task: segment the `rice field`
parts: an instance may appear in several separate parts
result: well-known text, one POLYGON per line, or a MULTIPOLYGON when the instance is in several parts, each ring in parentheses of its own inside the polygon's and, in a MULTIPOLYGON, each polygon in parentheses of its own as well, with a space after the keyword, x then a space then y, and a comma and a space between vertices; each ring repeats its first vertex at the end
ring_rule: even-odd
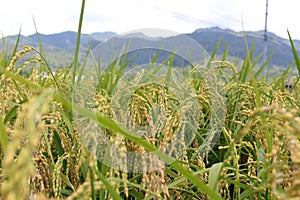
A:
POLYGON ((295 63, 289 67, 279 77, 269 77, 261 72, 267 63, 262 64, 257 70, 250 50, 241 67, 226 61, 226 52, 220 62, 211 57, 209 72, 213 72, 213 79, 206 79, 207 66, 190 66, 182 71, 172 66, 172 55, 166 60, 168 64, 165 74, 155 81, 149 82, 149 77, 153 80, 158 77, 155 73, 161 69, 159 65, 150 70, 125 76, 132 82, 123 81, 128 66, 122 58, 113 62, 103 71, 92 70, 100 73, 88 73, 90 68, 77 62, 83 12, 79 21, 78 39, 73 65, 53 72, 47 62, 43 50, 28 46, 18 47, 18 40, 14 49, 8 52, 3 49, 0 53, 0 165, 1 199, 171 199, 300 199, 300 120, 299 85, 300 63, 293 45, 291 49, 295 57, 295 63), (130 96, 116 96, 115 91, 123 91, 131 87, 130 96), (171 81, 174 73, 180 73, 181 80, 171 81), (25 55, 31 55, 32 59, 21 61, 25 55), (106 145, 101 150, 99 155, 99 144, 106 145), (298 75, 291 76, 292 72, 298 70, 298 75), (188 87, 189 93, 184 93, 188 87))

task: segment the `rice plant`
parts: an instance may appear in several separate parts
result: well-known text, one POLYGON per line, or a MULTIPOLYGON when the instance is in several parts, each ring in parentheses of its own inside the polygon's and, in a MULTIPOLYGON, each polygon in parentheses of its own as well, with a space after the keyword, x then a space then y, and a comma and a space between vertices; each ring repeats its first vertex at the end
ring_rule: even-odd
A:
MULTIPOLYGON (((79 25, 77 45, 74 58, 73 68, 68 67, 52 72, 43 53, 30 46, 19 47, 17 41, 14 49, 10 52, 4 49, 0 53, 0 137, 1 150, 0 157, 1 168, 0 175, 2 199, 298 199, 300 195, 300 147, 299 138, 300 134, 299 75, 292 78, 292 87, 286 88, 285 81, 289 74, 290 68, 280 76, 269 80, 261 72, 265 64, 257 71, 253 68, 257 59, 252 57, 252 50, 248 54, 240 71, 237 66, 226 61, 226 50, 222 61, 215 61, 213 56, 209 65, 222 80, 219 84, 225 97, 224 104, 225 108, 224 123, 220 130, 220 137, 209 153, 205 151, 204 156, 199 156, 214 113, 211 110, 214 98, 208 86, 207 80, 195 72, 195 68, 186 68, 183 74, 185 86, 193 90, 198 104, 196 135, 179 157, 173 157, 176 147, 166 150, 168 145, 172 143, 179 128, 183 113, 178 109, 181 101, 170 88, 174 88, 178 85, 168 85, 164 82, 153 84, 141 84, 134 89, 126 104, 131 122, 142 127, 147 126, 151 127, 145 138, 137 136, 134 128, 125 130, 116 120, 114 92, 125 83, 121 78, 125 73, 128 65, 124 57, 114 62, 104 71, 92 74, 93 79, 86 78, 89 68, 78 62, 78 52, 85 0, 83 1, 79 25), (101 128, 102 133, 108 138, 107 148, 112 146, 119 150, 116 155, 122 163, 114 163, 124 168, 115 168, 108 160, 110 151, 103 151, 103 159, 99 160, 87 145, 83 143, 81 132, 78 128, 75 112, 84 117, 82 124, 83 129, 89 125, 101 128), (74 91, 79 82, 96 86, 89 95, 84 94, 93 104, 84 106, 78 101, 74 101, 74 91), (155 157, 141 158, 138 171, 125 170, 130 166, 126 158, 127 152, 142 153, 153 152, 155 157), (149 170, 150 165, 154 166, 160 164, 156 158, 164 162, 164 166, 149 170), (156 109, 162 109, 165 113, 165 118, 160 118, 156 109), (28 54, 31 58, 24 62, 19 59, 28 54)), ((299 66, 297 54, 292 44, 292 49, 298 70, 299 66)), ((131 80, 142 80, 138 73, 133 75, 131 80)), ((146 77, 153 73, 146 70, 146 77)), ((172 62, 172 55, 166 61, 172 62)), ((168 70, 173 70, 171 63, 168 70)))

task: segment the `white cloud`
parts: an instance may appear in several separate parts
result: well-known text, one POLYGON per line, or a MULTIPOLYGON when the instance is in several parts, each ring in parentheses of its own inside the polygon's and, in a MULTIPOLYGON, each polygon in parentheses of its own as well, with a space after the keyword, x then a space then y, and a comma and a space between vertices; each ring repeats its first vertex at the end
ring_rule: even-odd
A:
MULTIPOLYGON (((96 0, 87 0, 86 3, 83 31, 87 33, 105 31, 113 31, 119 33, 127 32, 133 29, 148 28, 163 28, 178 32, 191 32, 198 28, 213 26, 219 26, 223 28, 230 28, 236 30, 242 30, 242 19, 245 30, 260 30, 264 29, 265 6, 266 0, 228 0, 224 1, 218 0, 144 0, 110 0, 106 1, 96 0)), ((25 1, 21 0, 10 0, 1 3, 0 12, 0 30, 4 35, 17 34, 22 24, 22 34, 28 35, 35 32, 32 16, 34 16, 37 26, 39 32, 49 34, 70 30, 77 31, 78 21, 81 5, 81 0, 29 0, 25 1)), ((289 28, 294 38, 300 38, 300 27, 298 27, 299 12, 298 11, 300 1, 291 0, 279 1, 281 0, 269 0, 269 15, 268 28, 271 32, 275 32, 281 36, 286 37, 286 28, 289 28)))

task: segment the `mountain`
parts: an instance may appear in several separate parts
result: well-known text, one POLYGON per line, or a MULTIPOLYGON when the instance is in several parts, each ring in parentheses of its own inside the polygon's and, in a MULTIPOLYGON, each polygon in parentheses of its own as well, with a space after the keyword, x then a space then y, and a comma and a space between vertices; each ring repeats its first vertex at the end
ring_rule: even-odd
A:
MULTIPOLYGON (((48 64, 53 68, 61 68, 67 66, 71 64, 73 60, 77 36, 77 32, 67 31, 60 33, 47 35, 45 34, 38 34, 38 36, 35 34, 27 36, 20 35, 19 49, 23 48, 24 45, 32 46, 39 50, 39 39, 40 39, 48 64)), ((93 48, 93 47, 98 45, 102 41, 106 39, 110 38, 116 35, 116 33, 110 32, 100 32, 102 33, 82 34, 81 37, 81 46, 79 54, 79 62, 83 62, 84 57, 89 47, 93 48)), ((18 35, 14 35, 12 36, 8 36, 4 38, 4 43, 0 43, 0 49, 4 48, 9 51, 13 48, 17 40, 18 35)), ((30 55, 25 57, 25 59, 31 58, 36 55, 30 55)))
MULTIPOLYGON (((221 39, 217 54, 222 54, 224 50, 227 42, 228 46, 228 55, 235 57, 244 58, 246 57, 246 47, 243 32, 235 32, 231 30, 227 29, 222 29, 215 27, 216 28, 199 29, 192 33, 187 35, 194 39, 206 48, 209 53, 212 53, 219 39, 221 39)), ((290 44, 288 40, 280 37, 272 33, 268 33, 267 38, 268 38, 267 49, 267 57, 273 54, 271 61, 271 65, 283 66, 287 66, 293 62, 293 55, 291 49, 290 44)), ((245 32, 248 44, 250 51, 253 44, 254 46, 254 51, 253 56, 256 57, 260 55, 264 51, 265 45, 263 31, 258 31, 254 32, 245 32)), ((300 51, 300 41, 296 40, 294 42, 300 51)))
MULTIPOLYGON (((149 62, 149 57, 152 57, 159 47, 167 50, 160 53, 163 55, 159 55, 158 60, 162 60, 174 50, 174 44, 178 49, 177 53, 184 55, 182 59, 186 61, 180 63, 186 63, 187 53, 197 57, 198 61, 202 57, 207 57, 204 51, 199 53, 199 44, 211 55, 220 39, 220 44, 216 54, 221 57, 227 44, 228 46, 228 51, 227 55, 232 58, 239 58, 244 59, 246 56, 246 48, 244 36, 244 32, 236 32, 229 29, 223 29, 216 27, 211 28, 206 28, 198 29, 191 33, 177 35, 170 37, 149 37, 141 33, 133 33, 123 36, 118 35, 113 32, 100 32, 89 34, 81 34, 80 62, 83 62, 85 54, 89 48, 96 51, 100 43, 102 60, 107 60, 111 59, 109 53, 108 48, 112 48, 119 53, 125 44, 129 44, 132 50, 131 55, 138 53, 135 59, 137 64, 149 62), (141 48, 152 47, 142 51, 141 48), (186 38, 191 39, 188 43, 186 38)), ((60 33, 48 35, 42 34, 38 34, 42 43, 45 54, 48 60, 49 65, 54 68, 67 66, 71 63, 75 49, 77 34, 76 32, 69 31, 60 33)), ((273 55, 269 66, 277 66, 285 68, 293 62, 293 56, 289 41, 272 33, 268 33, 267 56, 273 55)), ((253 57, 259 56, 263 52, 265 47, 263 31, 245 32, 249 50, 254 45, 253 57)), ((35 46, 39 50, 39 40, 36 34, 27 36, 20 36, 20 48, 25 45, 35 46)), ((15 43, 18 35, 10 36, 4 38, 5 44, 5 48, 11 49, 15 43)), ((294 42, 295 46, 300 54, 300 41, 296 40, 294 42)), ((4 48, 4 44, 0 44, 0 48, 4 48)))
MULTIPOLYGON (((72 31, 67 31, 60 33, 47 35, 43 34, 39 34, 39 36, 43 46, 46 48, 50 46, 53 47, 62 49, 67 48, 73 47, 76 45, 77 33, 72 31)), ((81 42, 82 46, 88 46, 90 43, 102 41, 108 38, 115 36, 116 34, 112 32, 105 32, 101 33, 83 34, 81 36, 81 42)), ((20 46, 24 45, 37 46, 38 46, 38 38, 36 34, 32 34, 34 35, 24 36, 21 35, 20 42, 20 46)), ((8 41, 10 45, 14 44, 18 37, 18 35, 13 35, 15 36, 9 36, 4 39, 8 41)))

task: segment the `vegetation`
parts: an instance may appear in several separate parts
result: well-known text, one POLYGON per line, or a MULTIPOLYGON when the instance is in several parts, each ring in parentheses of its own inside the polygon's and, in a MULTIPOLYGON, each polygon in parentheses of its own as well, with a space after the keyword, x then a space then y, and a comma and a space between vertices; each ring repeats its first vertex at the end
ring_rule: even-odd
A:
MULTIPOLYGON (((196 74, 193 66, 184 71, 185 83, 194 90, 200 107, 197 135, 180 157, 172 160, 170 152, 165 151, 164 145, 172 143, 175 134, 178 130, 178 122, 182 114, 178 108, 179 100, 169 89, 173 85, 147 84, 141 85, 135 90, 128 104, 132 120, 141 126, 149 124, 154 117, 149 109, 155 105, 165 109, 167 119, 159 134, 149 136, 148 140, 136 136, 134 132, 123 128, 113 120, 112 105, 112 97, 128 65, 127 59, 121 57, 110 64, 106 70, 93 75, 95 79, 87 79, 85 61, 80 65, 78 61, 80 34, 84 7, 83 1, 76 48, 73 65, 57 70, 55 74, 51 71, 43 52, 41 42, 39 50, 26 45, 23 50, 18 51, 18 39, 13 51, 9 53, 2 51, 0 55, 0 132, 1 152, 0 163, 1 199, 8 199, 173 199, 297 199, 300 195, 300 121, 299 86, 300 64, 294 45, 292 48, 298 73, 297 77, 293 77, 286 88, 287 77, 291 74, 293 65, 288 68, 279 76, 270 81, 261 73, 267 62, 257 70, 253 70, 258 58, 253 58, 253 49, 249 50, 240 70, 234 65, 226 61, 226 50, 222 61, 211 61, 210 66, 216 77, 221 77, 220 87, 224 96, 224 105, 226 110, 218 141, 208 155, 199 156, 201 145, 210 127, 214 99, 205 78, 196 74), (75 112, 89 120, 81 122, 100 125, 104 134, 109 138, 111 144, 122 150, 119 155, 121 161, 126 162, 124 155, 129 151, 139 153, 152 152, 168 165, 152 171, 146 169, 139 172, 132 172, 112 167, 97 159, 83 142, 75 120, 75 112), (74 100, 75 85, 86 80, 94 80, 99 81, 96 85, 92 108, 84 107, 79 102, 74 100), (20 63, 21 58, 29 54, 35 58, 20 63)), ((173 56, 165 60, 171 73, 173 56)), ((155 165, 156 159, 149 159, 149 163, 155 165)), ((147 164, 139 167, 149 167, 147 164)))
MULTIPOLYGON (((120 37, 116 38, 117 34, 110 32, 104 32, 89 34, 81 34, 81 45, 79 57, 80 62, 84 59, 85 53, 90 47, 92 49, 101 43, 108 42, 109 38, 114 38, 114 47, 119 51, 123 48, 123 44, 131 42, 131 47, 140 46, 138 47, 155 46, 158 44, 164 44, 164 46, 173 46, 174 42, 176 41, 181 44, 181 48, 191 50, 192 55, 199 54, 199 52, 190 47, 190 43, 179 42, 185 37, 189 37, 202 46, 211 55, 217 43, 219 47, 216 53, 218 56, 222 57, 224 49, 228 46, 227 53, 227 61, 235 62, 238 57, 240 62, 246 57, 245 44, 243 36, 243 32, 237 32, 227 29, 221 29, 213 26, 212 28, 200 29, 188 34, 182 34, 168 38, 158 38, 154 39, 143 35, 130 35, 135 39, 130 41, 129 38, 120 37)), ((62 33, 46 35, 43 34, 39 34, 41 40, 46 54, 48 63, 53 69, 62 68, 72 63, 74 57, 73 53, 76 45, 76 32, 67 31, 62 33)), ((274 34, 268 33, 267 57, 272 54, 272 58, 268 64, 270 69, 277 68, 274 71, 282 70, 293 61, 293 55, 290 50, 289 41, 274 34)), ((252 56, 256 57, 264 51, 265 45, 264 37, 262 31, 250 32, 246 31, 248 46, 256 45, 252 56)), ((26 45, 35 47, 39 46, 38 40, 36 35, 26 36, 27 37, 21 35, 19 46, 23 46, 26 45)), ((153 56, 152 52, 148 52, 144 50, 138 57, 135 58, 137 63, 144 63, 148 62, 149 53, 153 56)), ((18 36, 9 36, 5 37, 5 45, 10 48, 13 47, 18 36)), ((294 40, 295 47, 298 53, 300 53, 300 40, 294 40)), ((104 52, 101 59, 105 60, 110 60, 104 52)), ((0 49, 4 46, 0 42, 0 49)))

